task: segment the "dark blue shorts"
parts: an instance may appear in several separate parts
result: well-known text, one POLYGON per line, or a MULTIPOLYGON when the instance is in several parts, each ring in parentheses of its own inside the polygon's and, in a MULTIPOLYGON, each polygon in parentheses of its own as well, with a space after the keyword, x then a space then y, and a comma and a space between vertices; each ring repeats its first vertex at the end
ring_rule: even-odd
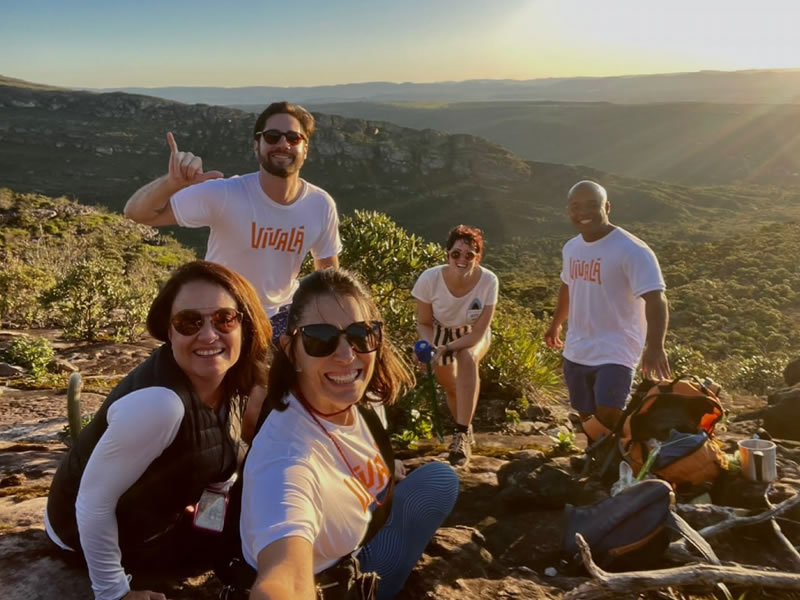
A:
POLYGON ((287 334, 289 309, 290 305, 285 305, 280 308, 278 312, 270 318, 272 329, 272 343, 277 349, 279 346, 280 335, 287 334))
POLYGON ((582 413, 595 414, 598 405, 619 409, 623 409, 630 393, 634 374, 634 369, 618 364, 605 364, 594 366, 588 366, 575 363, 563 358, 563 371, 566 383, 569 391, 570 403, 573 408, 582 413))

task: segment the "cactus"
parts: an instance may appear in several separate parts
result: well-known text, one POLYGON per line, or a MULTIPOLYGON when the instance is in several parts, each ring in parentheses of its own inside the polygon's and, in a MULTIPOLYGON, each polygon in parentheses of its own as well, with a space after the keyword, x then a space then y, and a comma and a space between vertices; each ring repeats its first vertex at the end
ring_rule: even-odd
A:
POLYGON ((67 399, 67 412, 70 437, 75 441, 81 428, 81 413, 80 398, 82 381, 80 373, 75 372, 70 375, 68 382, 67 399))

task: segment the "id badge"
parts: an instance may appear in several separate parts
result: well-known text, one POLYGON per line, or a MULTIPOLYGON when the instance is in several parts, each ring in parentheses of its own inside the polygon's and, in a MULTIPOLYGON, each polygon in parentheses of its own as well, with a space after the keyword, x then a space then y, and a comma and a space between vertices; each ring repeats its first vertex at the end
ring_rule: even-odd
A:
POLYGON ((224 527, 226 511, 227 511, 228 498, 227 494, 222 492, 207 489, 203 491, 200 499, 195 508, 193 523, 194 527, 201 529, 217 532, 222 532, 224 527))

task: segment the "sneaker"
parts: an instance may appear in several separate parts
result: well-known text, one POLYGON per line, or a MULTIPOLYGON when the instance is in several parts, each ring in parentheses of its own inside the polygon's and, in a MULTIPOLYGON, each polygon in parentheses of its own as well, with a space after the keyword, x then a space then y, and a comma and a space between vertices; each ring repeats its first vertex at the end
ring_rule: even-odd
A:
POLYGON ((469 441, 470 447, 474 448, 476 444, 472 423, 470 423, 468 427, 468 431, 467 433, 469 441))
POLYGON ((448 459, 451 465, 459 467, 463 467, 467 465, 471 457, 471 452, 472 452, 468 433, 454 432, 452 440, 449 449, 449 454, 448 459))

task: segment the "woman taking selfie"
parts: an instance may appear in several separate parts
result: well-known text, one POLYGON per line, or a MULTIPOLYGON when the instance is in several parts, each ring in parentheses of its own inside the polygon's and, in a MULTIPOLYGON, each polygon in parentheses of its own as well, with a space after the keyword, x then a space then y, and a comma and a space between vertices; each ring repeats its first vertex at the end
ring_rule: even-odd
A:
POLYGON ((265 405, 270 412, 255 438, 245 465, 241 526, 242 546, 246 562, 258 570, 250 599, 313 600, 318 585, 325 598, 338 598, 348 583, 338 576, 348 570, 340 567, 358 562, 362 571, 378 573, 377 596, 373 596, 375 580, 357 582, 365 598, 394 598, 434 533, 452 508, 458 492, 458 478, 448 465, 436 462, 421 466, 397 484, 393 483, 391 445, 370 404, 390 404, 414 381, 408 369, 395 355, 374 303, 364 286, 346 271, 329 269, 313 273, 302 280, 290 307, 288 333, 281 338, 280 350, 271 368, 265 405))
POLYGON ((447 263, 427 270, 420 275, 411 293, 417 301, 417 328, 419 337, 434 346, 433 365, 435 376, 445 391, 449 409, 456 423, 456 427, 449 450, 449 462, 455 466, 465 466, 469 462, 474 441, 471 423, 476 410, 480 386, 479 363, 489 350, 491 336, 490 325, 494 315, 498 294, 498 281, 496 275, 480 265, 483 248, 483 237, 480 229, 460 224, 450 231, 447 242, 447 263))
POLYGON ((238 427, 242 410, 240 399, 256 384, 265 385, 270 326, 252 286, 241 276, 218 264, 198 260, 180 267, 165 284, 151 306, 146 320, 150 335, 164 343, 112 390, 90 423, 81 432, 57 470, 50 490, 45 517, 46 530, 51 540, 75 558, 84 557, 96 600, 157 600, 165 597, 161 593, 131 590, 126 568, 202 555, 206 541, 210 551, 221 545, 220 535, 202 534, 200 530, 220 532, 224 526, 239 526, 235 517, 224 520, 225 487, 219 484, 229 479, 237 467, 237 436, 230 433, 238 427), (197 511, 193 525, 186 508, 197 503, 216 507, 215 511, 197 511))

